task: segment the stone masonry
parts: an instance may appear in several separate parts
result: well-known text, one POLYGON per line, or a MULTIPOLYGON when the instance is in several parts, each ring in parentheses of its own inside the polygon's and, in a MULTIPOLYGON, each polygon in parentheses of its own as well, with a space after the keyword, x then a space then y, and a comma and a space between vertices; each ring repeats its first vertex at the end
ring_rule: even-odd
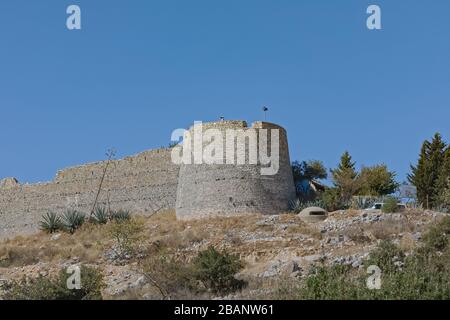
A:
MULTIPOLYGON (((223 138, 223 145, 226 150, 223 155, 223 164, 182 164, 180 170, 176 207, 177 218, 182 219, 199 218, 212 215, 238 215, 250 213, 277 214, 281 212, 286 212, 289 208, 289 202, 295 198, 295 191, 288 147, 287 135, 285 130, 280 126, 265 122, 255 122, 250 128, 245 121, 221 121, 210 123, 202 124, 202 132, 212 128, 220 131, 223 138), (248 134, 251 128, 256 137, 257 148, 258 152, 261 147, 259 135, 261 129, 267 129, 268 145, 268 154, 270 154, 270 129, 277 129, 279 133, 279 171, 274 175, 261 175, 261 168, 265 167, 258 158, 257 164, 248 164, 249 146, 248 134), (232 149, 237 164, 237 147, 238 135, 245 139, 245 153, 247 157, 247 164, 239 165, 226 164, 226 154, 232 149), (226 132, 229 128, 237 132, 235 142, 226 148, 226 132)), ((194 140, 194 126, 190 128, 191 140, 194 140)), ((204 148, 210 141, 203 142, 204 148)))
MULTIPOLYGON (((287 210, 289 201, 295 197, 294 187, 285 130, 273 124, 258 122, 252 128, 280 128, 280 170, 275 176, 261 176, 259 169, 262 165, 176 165, 171 160, 172 149, 163 149, 147 151, 124 159, 111 161, 103 185, 98 204, 113 209, 127 209, 136 214, 148 215, 161 210, 177 208, 177 218, 186 219, 203 217, 209 215, 228 215, 250 213, 274 214, 287 210)), ((50 211, 61 213, 70 208, 88 213, 91 209, 106 165, 105 161, 60 170, 53 181, 39 184, 21 184, 14 178, 0 179, 0 239, 36 232, 43 214, 50 211)), ((226 121, 205 124, 205 128, 236 128, 247 129, 247 124, 243 121, 226 121)))
MULTIPOLYGON (((49 211, 63 212, 69 208, 75 209, 85 212, 90 212, 105 168, 105 162, 99 162, 66 169, 58 172, 56 177, 52 182, 37 184, 18 184, 16 180, 11 178, 0 180, 0 239, 20 234, 28 234, 37 231, 42 215, 49 211)), ((149 214, 162 209, 174 208, 176 199, 176 192, 178 181, 179 166, 172 164, 169 149, 160 149, 146 152, 120 160, 115 160, 110 163, 99 198, 99 205, 109 207, 113 209, 127 209, 139 214, 149 214)))

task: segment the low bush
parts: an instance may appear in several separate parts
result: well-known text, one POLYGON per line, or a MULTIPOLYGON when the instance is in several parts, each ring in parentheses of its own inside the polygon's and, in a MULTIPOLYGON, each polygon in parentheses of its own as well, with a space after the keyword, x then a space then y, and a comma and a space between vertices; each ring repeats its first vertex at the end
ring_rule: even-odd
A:
POLYGON ((330 212, 334 212, 333 211, 346 209, 350 206, 349 205, 343 201, 339 191, 337 188, 328 188, 320 195, 320 199, 323 205, 323 208, 330 212))
MULTIPOLYGON (((291 298, 302 299, 335 299, 339 300, 343 299, 412 300, 446 300, 450 299, 450 245, 449 241, 450 227, 450 217, 447 217, 431 228, 425 236, 423 245, 407 256, 398 246, 388 241, 382 241, 365 262, 364 266, 377 266, 381 271, 381 288, 377 290, 369 290, 366 285, 366 280, 370 275, 366 274, 366 268, 356 269, 349 266, 323 266, 313 269, 310 275, 295 286, 293 290, 288 292, 291 298)), ((286 292, 280 292, 280 296, 286 299, 286 292)))
POLYGON ((56 278, 39 277, 34 279, 23 279, 19 281, 13 281, 5 286, 5 293, 3 298, 7 300, 102 300, 101 290, 105 287, 102 274, 96 269, 84 266, 82 266, 80 271, 81 281, 81 289, 68 289, 67 280, 71 275, 67 273, 65 269, 62 269, 56 278))
POLYGON ((382 207, 382 212, 385 213, 394 213, 398 211, 398 202, 396 198, 392 197, 387 197, 382 207))
POLYGON ((306 279, 306 280, 302 282, 298 288, 297 297, 298 299, 307 300, 345 300, 358 299, 360 290, 358 284, 355 280, 355 275, 352 275, 351 266, 338 265, 329 267, 322 266, 314 268, 306 279))
POLYGON ((231 255, 227 251, 219 252, 213 247, 209 247, 208 249, 200 252, 193 262, 195 278, 200 281, 211 291, 216 294, 227 294, 241 289, 245 286, 245 282, 235 278, 235 274, 239 272, 243 267, 243 264, 237 256, 231 255))
POLYGON ((113 250, 115 251, 117 259, 124 259, 129 258, 136 253, 137 248, 142 237, 142 233, 144 229, 144 225, 142 222, 135 219, 130 219, 132 220, 114 221, 107 227, 109 227, 108 231, 109 235, 114 242, 113 250))
POLYGON ((428 231, 424 236, 424 240, 426 249, 431 250, 435 250, 442 251, 449 248, 450 240, 450 217, 446 216, 448 217, 443 218, 440 222, 430 227, 428 231))
POLYGON ((164 253, 159 252, 150 256, 140 263, 140 268, 147 279, 158 291, 163 299, 179 299, 192 297, 198 291, 198 287, 194 275, 192 264, 187 263, 178 258, 171 257, 164 253))
POLYGON ((393 273, 399 270, 399 266, 403 265, 405 257, 405 255, 399 247, 389 241, 381 241, 375 250, 371 252, 370 256, 365 263, 366 267, 373 265, 378 266, 383 272, 388 274, 393 273))

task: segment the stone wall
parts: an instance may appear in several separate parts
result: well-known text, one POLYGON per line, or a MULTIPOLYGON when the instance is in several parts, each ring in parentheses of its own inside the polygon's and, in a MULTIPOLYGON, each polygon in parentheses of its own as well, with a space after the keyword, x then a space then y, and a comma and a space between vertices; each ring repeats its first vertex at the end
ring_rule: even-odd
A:
MULTIPOLYGON (((191 165, 174 165, 171 158, 172 149, 163 149, 144 152, 135 156, 112 161, 109 166, 99 199, 99 205, 117 209, 126 209, 138 214, 150 214, 159 210, 176 208, 177 217, 181 219, 199 218, 211 215, 229 215, 251 213, 275 214, 288 210, 290 201, 295 198, 295 191, 290 163, 286 131, 277 125, 263 122, 255 122, 251 128, 257 131, 263 129, 280 129, 280 166, 277 175, 261 175, 262 163, 242 165, 211 165, 207 164, 191 165)), ((66 169, 58 172, 53 181, 39 184, 20 184, 15 178, 0 179, 0 239, 21 234, 28 234, 37 231, 43 214, 50 211, 61 213, 70 208, 77 209, 86 213, 90 213, 107 162, 99 162, 66 169)), ((212 128, 221 131, 229 129, 238 129, 245 132, 249 129, 245 121, 222 121, 204 124, 203 130, 212 128)))
MULTIPOLYGON (((90 213, 96 195, 105 166, 106 162, 99 162, 66 169, 58 172, 56 178, 51 182, 39 184, 20 184, 13 178, 0 180, 0 238, 10 237, 19 234, 25 234, 35 232, 39 227, 39 222, 43 214, 48 211, 63 212, 68 208, 78 209, 90 213)), ((112 161, 109 166, 99 199, 100 205, 109 206, 113 209, 129 209, 135 213, 148 214, 163 209, 175 208, 176 192, 178 180, 179 166, 173 164, 170 157, 170 149, 160 149, 146 152, 120 160, 112 161)))

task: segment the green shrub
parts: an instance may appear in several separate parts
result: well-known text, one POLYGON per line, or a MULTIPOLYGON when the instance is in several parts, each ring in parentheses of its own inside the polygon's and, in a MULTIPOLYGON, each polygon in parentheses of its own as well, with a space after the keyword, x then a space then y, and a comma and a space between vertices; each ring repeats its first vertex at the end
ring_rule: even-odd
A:
POLYGON ((101 290, 105 287, 102 274, 97 270, 89 267, 81 266, 81 290, 71 290, 67 288, 67 281, 70 276, 63 268, 56 278, 39 277, 35 279, 23 279, 19 281, 14 281, 5 286, 6 292, 3 297, 5 300, 102 300, 101 290))
POLYGON ((108 226, 109 228, 108 232, 114 243, 113 249, 115 252, 117 259, 124 259, 130 257, 135 254, 138 246, 142 237, 142 233, 144 229, 143 223, 134 219, 129 220, 124 220, 114 221, 108 226))
POLYGON ((323 266, 314 268, 304 282, 300 285, 297 298, 305 300, 345 300, 356 299, 360 296, 359 291, 358 284, 352 281, 351 266, 337 265, 338 266, 325 267, 323 266))
POLYGON ((343 201, 339 191, 337 188, 328 188, 321 194, 320 199, 323 205, 323 208, 330 212, 334 212, 332 211, 347 209, 349 205, 343 201))
POLYGON ((105 224, 108 222, 109 218, 108 212, 106 208, 102 207, 97 207, 94 211, 94 212, 90 220, 92 223, 97 224, 105 224))
POLYGON ((85 223, 85 215, 82 213, 75 210, 67 210, 63 216, 63 225, 66 230, 72 234, 85 223))
POLYGON ((192 297, 194 291, 198 291, 198 286, 194 276, 192 264, 186 262, 174 257, 170 257, 163 253, 160 252, 153 254, 140 263, 140 266, 143 273, 149 281, 159 292, 163 299, 179 299, 188 297, 192 297))
MULTIPOLYGON (((382 300, 420 300, 433 299, 446 300, 450 299, 450 250, 448 244, 445 250, 439 253, 433 247, 437 244, 442 249, 441 242, 437 241, 425 245, 406 257, 397 246, 389 242, 381 242, 377 248, 371 253, 369 259, 365 262, 365 266, 375 265, 381 269, 381 288, 377 290, 369 290, 366 285, 366 281, 369 276, 366 272, 366 268, 358 269, 347 266, 324 266, 317 268, 305 279, 300 281, 300 285, 295 286, 295 291, 289 292, 294 299, 318 299, 335 300, 350 299, 367 300, 371 299, 382 300)), ((439 223, 435 228, 440 232, 447 230, 449 221, 439 223)), ((284 299, 289 298, 282 291, 284 299)))
POLYGON ((52 212, 47 212, 42 218, 41 222, 40 223, 40 229, 44 231, 49 233, 53 233, 58 231, 61 230, 62 226, 61 219, 56 213, 52 212))
POLYGON ((120 222, 123 221, 127 221, 131 219, 131 216, 130 211, 126 210, 119 210, 115 211, 111 211, 110 218, 112 221, 116 221, 120 222))
POLYGON ((402 265, 405 258, 404 252, 397 246, 390 241, 384 240, 379 244, 375 250, 371 252, 369 257, 365 263, 365 266, 375 265, 379 267, 384 273, 391 273, 395 272, 399 270, 398 266, 402 265))
POLYGON ((219 252, 213 247, 209 247, 208 249, 200 252, 193 262, 195 278, 203 283, 206 287, 216 294, 227 294, 242 289, 246 285, 244 281, 235 278, 235 274, 243 268, 243 264, 237 256, 231 255, 225 251, 219 252))
POLYGON ((448 217, 443 218, 440 222, 430 227, 428 231, 424 236, 425 246, 430 250, 435 250, 442 251, 448 248, 450 243, 450 217, 446 216, 448 217))
POLYGON ((392 197, 387 197, 382 207, 382 212, 385 213, 394 213, 398 211, 398 202, 396 198, 392 197))
POLYGON ((439 200, 439 205, 440 209, 439 211, 450 213, 450 176, 447 181, 447 187, 442 190, 438 200, 439 200))

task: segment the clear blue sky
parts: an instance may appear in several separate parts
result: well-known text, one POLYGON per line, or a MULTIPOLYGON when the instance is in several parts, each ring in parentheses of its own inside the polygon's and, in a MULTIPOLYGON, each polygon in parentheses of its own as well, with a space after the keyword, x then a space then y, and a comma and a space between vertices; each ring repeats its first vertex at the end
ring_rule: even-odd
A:
POLYGON ((349 150, 359 166, 384 163, 397 172, 401 182, 409 170, 409 164, 416 161, 422 141, 438 131, 450 141, 450 2, 446 0, 421 1, 305 0, 221 0, 81 1, 45 0, 39 1, 1 0, 0 7, 0 177, 14 176, 23 182, 47 181, 53 178, 57 170, 69 166, 103 159, 106 148, 115 147, 120 157, 169 144, 172 129, 189 126, 194 120, 210 121, 222 115, 229 119, 261 120, 261 106, 266 105, 270 108, 268 120, 281 124, 288 130, 292 159, 320 159, 329 167, 335 166, 344 150, 349 150), (366 9, 369 4, 381 5, 383 31, 369 31, 366 27, 366 9), (82 31, 66 30, 66 7, 71 4, 81 5, 82 13, 82 31))

